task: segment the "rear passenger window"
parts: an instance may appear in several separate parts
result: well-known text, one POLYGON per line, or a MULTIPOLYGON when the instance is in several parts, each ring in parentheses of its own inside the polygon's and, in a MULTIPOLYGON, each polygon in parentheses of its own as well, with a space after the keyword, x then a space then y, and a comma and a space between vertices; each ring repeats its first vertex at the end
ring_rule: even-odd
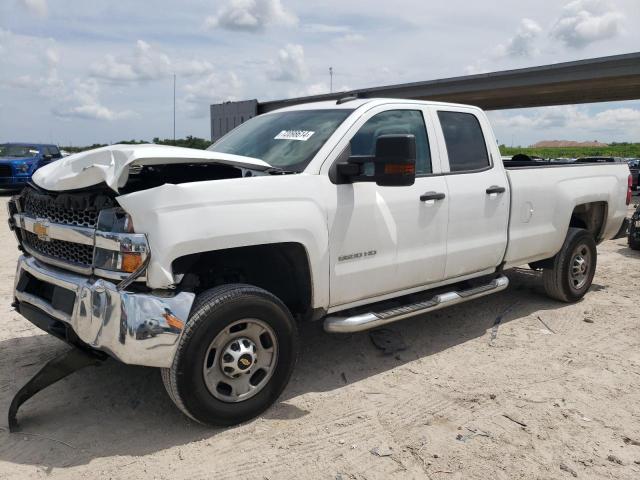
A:
POLYGON ((490 163, 483 133, 478 120, 475 115, 466 113, 439 111, 438 115, 443 132, 449 159, 450 171, 455 172, 478 170, 490 166, 490 163))
MULTIPOLYGON (((416 175, 432 173, 430 150, 424 120, 421 112, 414 110, 390 110, 378 114, 369 119, 354 136, 351 141, 351 154, 359 156, 373 156, 375 153, 376 141, 379 136, 393 134, 411 134, 415 136, 416 144, 416 175)), ((365 165, 365 174, 367 174, 367 167, 373 165, 365 165)), ((368 173, 373 174, 372 167, 368 173)))

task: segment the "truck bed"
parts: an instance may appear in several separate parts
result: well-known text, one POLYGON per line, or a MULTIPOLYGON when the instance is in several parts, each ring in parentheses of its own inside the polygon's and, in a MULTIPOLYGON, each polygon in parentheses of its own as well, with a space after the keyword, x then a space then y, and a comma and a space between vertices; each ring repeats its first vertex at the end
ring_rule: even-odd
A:
POLYGON ((505 258, 506 266, 516 266, 552 257, 561 249, 575 207, 585 204, 594 205, 588 208, 602 208, 604 223, 596 234, 597 241, 613 238, 620 227, 626 214, 625 196, 629 169, 626 163, 545 163, 532 160, 528 162, 516 161, 504 161, 511 192, 511 204, 509 226, 509 240, 505 258))

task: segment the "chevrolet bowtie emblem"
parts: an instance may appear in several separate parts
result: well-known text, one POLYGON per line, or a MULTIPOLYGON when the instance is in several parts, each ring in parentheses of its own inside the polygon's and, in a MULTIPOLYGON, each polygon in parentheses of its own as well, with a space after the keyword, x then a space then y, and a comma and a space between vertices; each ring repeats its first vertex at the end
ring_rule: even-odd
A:
POLYGON ((249 360, 245 358, 241 358, 240 361, 241 364, 246 367, 247 366, 251 363, 250 362, 249 360))
POLYGON ((47 241, 51 240, 50 239, 49 234, 49 226, 45 223, 39 222, 41 221, 36 221, 33 226, 33 231, 37 236, 40 240, 47 241))

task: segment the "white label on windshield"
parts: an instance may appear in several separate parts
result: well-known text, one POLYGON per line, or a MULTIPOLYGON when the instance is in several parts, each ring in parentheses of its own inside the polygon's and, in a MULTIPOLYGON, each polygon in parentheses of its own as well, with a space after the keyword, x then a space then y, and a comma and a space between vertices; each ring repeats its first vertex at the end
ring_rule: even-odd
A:
POLYGON ((282 130, 279 134, 274 137, 274 139, 289 140, 307 141, 315 132, 311 131, 301 130, 282 130))

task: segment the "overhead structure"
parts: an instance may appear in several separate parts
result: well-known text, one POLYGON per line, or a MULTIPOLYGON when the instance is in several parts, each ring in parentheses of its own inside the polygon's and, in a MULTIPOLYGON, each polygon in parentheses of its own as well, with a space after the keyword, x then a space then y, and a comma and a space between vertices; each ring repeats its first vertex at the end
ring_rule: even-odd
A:
POLYGON ((368 88, 288 99, 263 102, 252 100, 211 105, 211 136, 214 141, 235 127, 253 116, 296 104, 337 99, 348 96, 356 96, 360 98, 395 98, 444 101, 475 105, 487 110, 491 110, 573 104, 640 99, 640 52, 597 58, 512 70, 425 81, 368 88))

